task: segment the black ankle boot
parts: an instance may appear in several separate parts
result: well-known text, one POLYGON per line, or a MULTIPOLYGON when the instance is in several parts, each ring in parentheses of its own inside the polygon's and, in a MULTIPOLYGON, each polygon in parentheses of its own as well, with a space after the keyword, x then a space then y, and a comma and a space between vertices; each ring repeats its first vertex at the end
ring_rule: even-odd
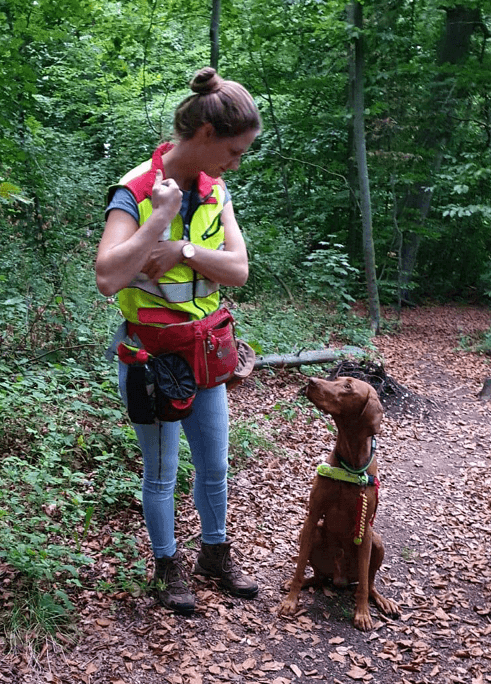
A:
POLYGON ((233 595, 242 598, 254 598, 258 593, 258 587, 257 583, 246 575, 236 566, 231 558, 231 540, 226 540, 224 543, 209 545, 202 542, 200 552, 194 568, 195 573, 207 577, 211 577, 219 580, 219 583, 233 595))
POLYGON ((171 557, 155 558, 155 571, 153 580, 153 584, 158 594, 158 597, 163 606, 183 615, 189 615, 193 613, 195 606, 195 597, 189 588, 189 584, 180 554, 178 551, 171 557))

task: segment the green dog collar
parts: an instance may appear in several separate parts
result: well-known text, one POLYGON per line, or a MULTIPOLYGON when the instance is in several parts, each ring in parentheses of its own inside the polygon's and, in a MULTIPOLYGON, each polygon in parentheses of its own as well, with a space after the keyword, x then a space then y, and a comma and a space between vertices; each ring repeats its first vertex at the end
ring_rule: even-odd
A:
POLYGON ((359 486, 367 486, 374 483, 373 480, 373 476, 368 476, 365 471, 363 474, 356 474, 348 472, 342 468, 332 466, 326 463, 323 463, 317 466, 317 472, 320 476, 355 484, 359 486))

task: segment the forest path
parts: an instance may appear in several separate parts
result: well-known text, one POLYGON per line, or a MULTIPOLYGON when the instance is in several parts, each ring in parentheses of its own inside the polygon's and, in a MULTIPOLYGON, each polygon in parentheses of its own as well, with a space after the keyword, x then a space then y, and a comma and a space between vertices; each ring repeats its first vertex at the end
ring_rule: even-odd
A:
MULTIPOLYGON (((382 489, 376 525, 384 540, 387 555, 377 579, 378 588, 398 602, 402 613, 400 620, 387 619, 372 608, 375 628, 363 634, 352 627, 353 598, 351 591, 302 592, 299 615, 289 618, 277 616, 282 584, 292 576, 309 491, 315 468, 333 446, 334 438, 324 422, 314 417, 309 403, 298 398, 306 379, 298 371, 260 372, 230 395, 232 417, 245 423, 253 420, 265 437, 264 443, 230 480, 229 531, 241 553, 240 563, 261 583, 259 597, 251 602, 227 597, 208 582, 195 580, 199 608, 191 619, 167 614, 149 595, 132 596, 126 591, 111 597, 87 591, 80 603, 80 635, 76 645, 40 658, 36 668, 21 662, 0 680, 26 684, 45 682, 69 684, 204 684, 222 682, 268 684, 373 682, 379 684, 451 683, 481 684, 491 681, 491 574, 489 535, 491 531, 491 402, 480 402, 476 396, 485 378, 491 375, 490 358, 457 349, 462 336, 470 337, 491 325, 489 310, 448 306, 403 311, 400 333, 375 340, 387 374, 411 392, 407 405, 387 404, 382 434, 378 438, 378 459, 382 489)), ((196 553, 192 547, 199 521, 188 496, 179 509, 177 537, 188 540, 186 556, 191 566, 196 553)), ((129 520, 148 557, 148 545, 139 512, 129 520)), ((244 448, 249 434, 243 430, 244 448)))

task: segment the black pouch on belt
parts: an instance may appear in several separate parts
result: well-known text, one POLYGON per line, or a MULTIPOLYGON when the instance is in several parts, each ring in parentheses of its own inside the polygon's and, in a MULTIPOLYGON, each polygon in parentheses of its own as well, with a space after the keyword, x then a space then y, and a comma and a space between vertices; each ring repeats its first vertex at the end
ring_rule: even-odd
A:
POLYGON ((192 404, 197 391, 197 387, 193 371, 185 359, 175 354, 164 354, 151 359, 155 380, 155 414, 159 420, 172 422, 180 420, 188 416, 192 410, 192 404))
POLYGON ((128 414, 132 423, 139 424, 153 424, 155 420, 155 403, 153 399, 153 374, 151 368, 147 365, 134 364, 128 366, 126 387, 128 404, 128 414))

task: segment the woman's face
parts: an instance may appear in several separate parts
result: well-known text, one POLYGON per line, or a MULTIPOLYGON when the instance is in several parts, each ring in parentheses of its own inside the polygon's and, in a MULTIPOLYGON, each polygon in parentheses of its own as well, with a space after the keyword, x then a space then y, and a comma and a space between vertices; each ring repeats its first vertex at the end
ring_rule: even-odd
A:
POLYGON ((201 169, 208 175, 214 178, 221 176, 228 170, 235 170, 239 168, 242 156, 247 151, 259 132, 252 129, 234 137, 221 138, 216 136, 212 126, 211 129, 206 129, 203 141, 201 169))

